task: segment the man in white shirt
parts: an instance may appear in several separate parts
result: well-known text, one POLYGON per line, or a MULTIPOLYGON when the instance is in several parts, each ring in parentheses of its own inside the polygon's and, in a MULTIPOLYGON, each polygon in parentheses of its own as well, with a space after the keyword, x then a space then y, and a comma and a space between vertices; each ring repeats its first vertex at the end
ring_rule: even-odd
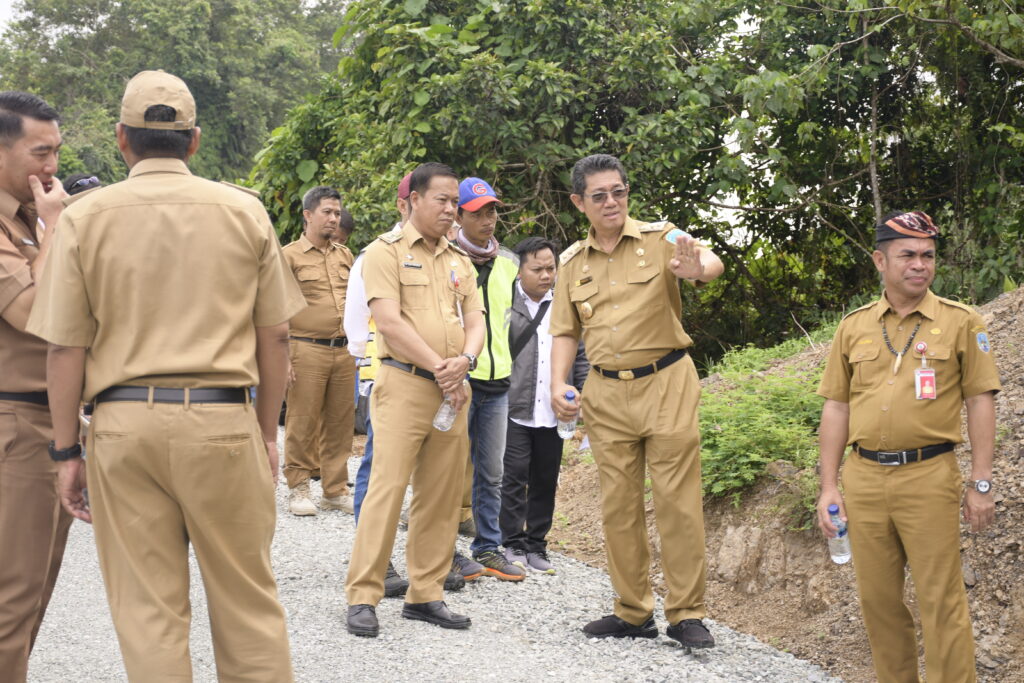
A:
MULTIPOLYGON (((514 249, 520 259, 519 276, 515 286, 510 322, 510 349, 513 361, 509 394, 509 410, 499 522, 506 559, 511 563, 543 573, 554 574, 555 570, 546 555, 546 536, 551 528, 563 443, 557 432, 557 421, 551 407, 550 395, 551 377, 550 357, 552 338, 549 332, 550 308, 556 272, 556 249, 554 243, 539 237, 527 237, 514 249)), ((569 382, 580 391, 589 368, 581 341, 569 382)))

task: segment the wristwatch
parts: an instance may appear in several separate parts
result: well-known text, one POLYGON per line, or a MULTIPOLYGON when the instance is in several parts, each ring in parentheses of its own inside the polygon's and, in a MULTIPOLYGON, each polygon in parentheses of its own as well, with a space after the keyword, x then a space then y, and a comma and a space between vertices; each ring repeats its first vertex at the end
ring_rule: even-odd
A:
POLYGON ((469 361, 469 366, 468 370, 471 372, 477 368, 477 357, 471 353, 465 352, 459 355, 466 357, 469 361))
POLYGON ((986 494, 990 493, 992 486, 991 481, 986 479, 971 480, 969 483, 978 493, 982 494, 986 494))
POLYGON ((82 456, 82 447, 80 443, 64 449, 56 449, 54 441, 50 441, 48 447, 49 454, 52 460, 56 462, 66 461, 78 457, 82 456))

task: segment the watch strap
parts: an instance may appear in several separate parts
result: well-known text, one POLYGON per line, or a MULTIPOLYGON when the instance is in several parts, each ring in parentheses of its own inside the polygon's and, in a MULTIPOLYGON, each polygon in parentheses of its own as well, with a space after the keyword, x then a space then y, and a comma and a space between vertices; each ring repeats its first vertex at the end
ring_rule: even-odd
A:
POLYGON ((63 449, 57 449, 54 441, 49 441, 48 450, 50 456, 53 461, 58 462, 65 461, 82 456, 82 445, 77 443, 70 447, 63 449))

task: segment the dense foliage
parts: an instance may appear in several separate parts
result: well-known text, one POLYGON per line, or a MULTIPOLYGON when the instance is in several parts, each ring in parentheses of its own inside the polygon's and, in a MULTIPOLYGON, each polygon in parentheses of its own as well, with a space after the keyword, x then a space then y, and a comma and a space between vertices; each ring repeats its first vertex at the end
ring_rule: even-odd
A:
POLYGON ((142 69, 162 69, 184 78, 197 100, 198 122, 203 131, 202 146, 192 170, 206 177, 232 179, 248 176, 254 154, 265 144, 268 131, 282 121, 288 108, 319 85, 321 62, 333 67, 337 58, 330 41, 343 1, 323 2, 309 7, 301 0, 188 0, 176 4, 150 0, 21 0, 0 42, 0 89, 26 90, 44 97, 62 113, 65 142, 61 173, 88 169, 109 183, 126 175, 113 136, 125 82, 142 69))
POLYGON ((299 227, 298 199, 305 188, 320 181, 338 185, 357 220, 356 246, 393 224, 396 181, 418 162, 437 159, 494 182, 508 203, 503 227, 508 244, 539 232, 569 243, 585 226, 569 202, 567 176, 574 160, 602 150, 621 156, 630 170, 632 214, 640 219, 669 218, 713 246, 727 260, 727 276, 699 293, 688 293, 686 322, 705 358, 741 342, 774 343, 818 322, 822 311, 842 310, 853 295, 878 289, 869 254, 873 225, 879 214, 898 207, 929 211, 947 234, 937 289, 942 294, 983 301, 1023 278, 1024 130, 1021 20, 1018 4, 1002 0, 874 2, 867 0, 761 3, 742 0, 636 0, 626 3, 559 0, 358 0, 352 3, 336 36, 348 53, 319 93, 292 110, 286 124, 274 131, 251 176, 285 234, 299 227))

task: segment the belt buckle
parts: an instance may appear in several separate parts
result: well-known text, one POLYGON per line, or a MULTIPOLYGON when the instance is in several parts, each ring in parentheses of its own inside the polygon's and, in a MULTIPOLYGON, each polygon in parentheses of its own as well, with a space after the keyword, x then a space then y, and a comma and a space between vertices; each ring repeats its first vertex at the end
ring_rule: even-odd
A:
POLYGON ((634 373, 630 370, 623 370, 618 372, 618 379, 623 380, 630 380, 634 379, 634 373))
POLYGON ((877 453, 878 461, 877 459, 878 464, 885 466, 898 466, 906 463, 905 462, 902 452, 888 452, 878 451, 877 453), (886 460, 881 459, 886 455, 886 460), (894 460, 890 460, 890 458, 894 458, 894 460))

